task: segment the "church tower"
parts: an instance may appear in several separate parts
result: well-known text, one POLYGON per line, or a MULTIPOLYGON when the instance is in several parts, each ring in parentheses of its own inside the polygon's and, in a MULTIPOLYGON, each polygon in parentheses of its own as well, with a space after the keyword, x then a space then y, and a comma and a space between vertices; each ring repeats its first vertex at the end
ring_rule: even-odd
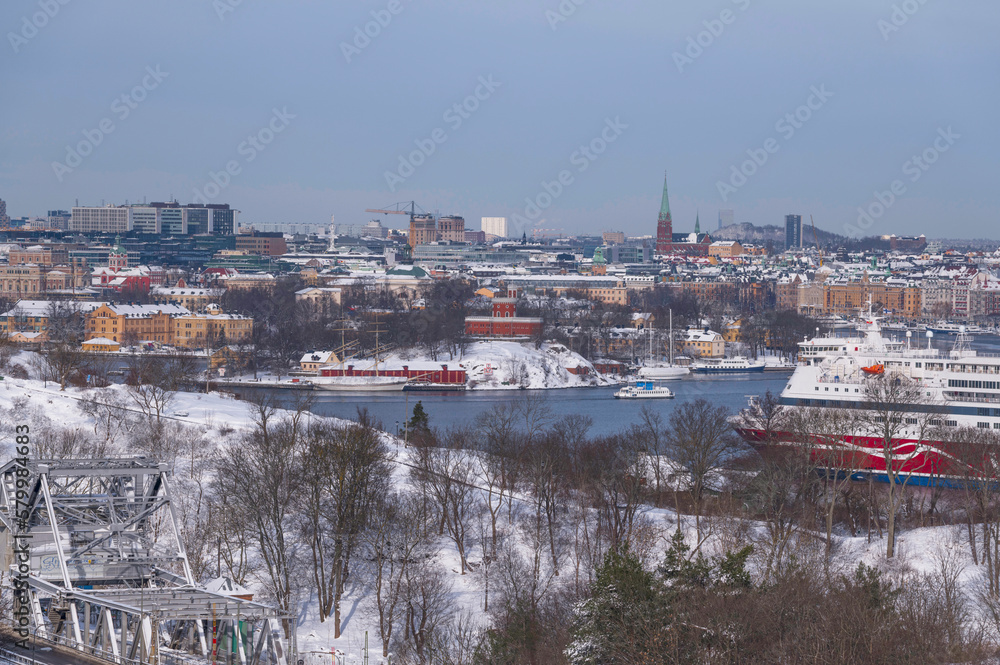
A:
POLYGON ((672 220, 669 205, 667 185, 667 180, 665 175, 660 211, 657 224, 656 254, 671 254, 673 237, 672 220))
POLYGON ((127 250, 122 246, 120 236, 117 236, 115 246, 109 253, 108 258, 108 266, 110 270, 117 272, 125 270, 128 266, 127 250))
POLYGON ((700 227, 700 215, 697 211, 696 214, 696 223, 694 228, 694 232, 697 236, 701 234, 700 227))

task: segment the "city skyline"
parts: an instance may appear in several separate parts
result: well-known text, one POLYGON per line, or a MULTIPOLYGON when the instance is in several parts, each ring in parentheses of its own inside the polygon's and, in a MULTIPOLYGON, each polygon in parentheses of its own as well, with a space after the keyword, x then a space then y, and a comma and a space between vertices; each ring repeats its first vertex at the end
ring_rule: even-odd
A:
POLYGON ((999 48, 986 35, 1000 8, 974 1, 957 17, 945 5, 843 3, 834 8, 805 8, 789 2, 763 7, 747 0, 667 8, 648 2, 629 14, 590 3, 511 3, 502 9, 447 3, 371 2, 357 7, 325 7, 304 1, 275 6, 187 0, 164 7, 59 6, 52 16, 36 21, 37 3, 17 3, 0 8, 5 34, 3 87, 19 92, 3 110, 5 131, 0 140, 0 193, 12 217, 44 215, 47 210, 130 200, 231 203, 245 223, 325 223, 333 213, 344 224, 363 224, 374 216, 363 211, 414 199, 423 209, 467 218, 507 217, 512 235, 538 227, 585 235, 612 228, 634 235, 654 235, 662 174, 668 171, 675 231, 692 231, 699 209, 708 219, 733 209, 736 222, 781 226, 786 214, 812 215, 819 228, 840 234, 989 237, 1000 202, 989 185, 997 133, 988 112, 997 93, 982 84, 996 69, 999 48), (180 34, 190 47, 175 48, 180 34))

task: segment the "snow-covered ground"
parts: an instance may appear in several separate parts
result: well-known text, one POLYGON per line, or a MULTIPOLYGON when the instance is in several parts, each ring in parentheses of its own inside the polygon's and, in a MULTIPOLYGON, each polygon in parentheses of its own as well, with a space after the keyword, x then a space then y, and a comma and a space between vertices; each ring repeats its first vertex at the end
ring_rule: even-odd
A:
POLYGON ((511 341, 483 341, 469 344, 462 356, 451 359, 447 354, 439 354, 436 361, 424 352, 415 350, 399 352, 386 356, 380 366, 389 369, 406 365, 412 367, 424 365, 438 370, 441 365, 458 366, 466 370, 468 378, 467 387, 475 390, 568 388, 610 385, 615 381, 598 373, 591 362, 560 343, 544 343, 537 350, 534 344, 511 341))
MULTIPOLYGON (((928 574, 939 570, 945 560, 961 569, 959 580, 971 600, 982 586, 983 568, 973 565, 962 526, 909 529, 898 536, 898 557, 890 563, 884 559, 885 541, 876 537, 837 535, 836 540, 836 564, 846 573, 862 561, 890 572, 911 571, 928 574)), ((33 436, 42 436, 53 427, 94 428, 95 422, 81 410, 81 400, 87 398, 87 391, 70 388, 62 392, 56 384, 8 378, 0 382, 0 460, 12 457, 12 426, 29 423, 33 436)), ((299 610, 298 647, 306 663, 329 663, 331 648, 348 655, 346 662, 359 662, 367 631, 370 662, 381 663, 381 645, 378 638, 378 624, 370 591, 360 585, 350 588, 343 602, 343 636, 335 641, 331 621, 319 622, 315 596, 303 599, 299 610)), ((202 454, 225 447, 234 435, 251 424, 247 404, 216 394, 177 393, 166 412, 170 419, 188 425, 191 444, 200 446, 202 454)), ((433 558, 451 588, 451 597, 458 611, 477 621, 486 621, 482 609, 484 592, 479 572, 474 571, 461 576, 458 553, 452 541, 442 536, 431 545, 433 558)), ((560 376, 559 381, 569 382, 572 378, 559 374, 566 351, 543 349, 541 354, 525 354, 520 345, 504 342, 477 349, 463 360, 480 377, 487 362, 502 366, 507 358, 519 359, 548 357, 548 369, 533 368, 532 382, 551 385, 546 372, 560 376)), ((650 537, 647 543, 650 563, 661 557, 678 516, 671 509, 649 509, 645 511, 650 537)), ((732 536, 723 519, 702 519, 703 533, 713 533, 701 550, 708 555, 719 554, 732 536)), ((397 489, 409 484, 410 451, 389 435, 385 435, 395 458, 397 489)), ((180 459, 173 460, 180 488, 190 479, 184 444, 180 459)), ((693 518, 685 517, 682 526, 691 544, 695 541, 693 518)), ((483 555, 475 545, 468 551, 469 564, 478 565, 483 555)), ((763 538, 761 525, 749 525, 750 538, 756 532, 763 538)), ((570 584, 572 575, 564 575, 556 584, 570 584)), ((248 586, 260 588, 260 580, 249 579, 248 586)), ((126 391, 121 385, 110 390, 126 391)))

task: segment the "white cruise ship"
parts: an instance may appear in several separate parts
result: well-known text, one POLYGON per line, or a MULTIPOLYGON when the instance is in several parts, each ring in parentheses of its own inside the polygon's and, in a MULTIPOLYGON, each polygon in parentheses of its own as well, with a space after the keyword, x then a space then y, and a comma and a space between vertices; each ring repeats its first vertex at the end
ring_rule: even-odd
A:
MULTIPOLYGON (((904 477, 909 484, 955 484, 955 479, 968 478, 970 471, 981 479, 987 466, 971 461, 959 447, 966 444, 955 443, 957 427, 1000 431, 1000 356, 978 353, 969 347, 969 336, 961 330, 951 351, 940 351, 930 345, 933 333, 929 333, 926 348, 885 339, 877 319, 870 317, 863 328, 864 337, 841 338, 825 337, 800 342, 799 364, 779 397, 784 409, 862 409, 869 417, 875 414, 866 408, 866 382, 900 380, 901 376, 921 387, 920 404, 908 405, 901 415, 899 434, 888 447, 898 483, 904 477)), ((888 480, 883 442, 867 431, 846 432, 834 443, 823 437, 826 446, 839 446, 843 455, 820 455, 822 459, 850 460, 849 467, 837 470, 888 480)), ((756 446, 810 446, 815 460, 819 435, 811 435, 808 442, 796 441, 794 436, 786 432, 767 434, 753 425, 752 407, 736 427, 743 437, 756 446)), ((817 466, 833 466, 827 462, 817 466)))

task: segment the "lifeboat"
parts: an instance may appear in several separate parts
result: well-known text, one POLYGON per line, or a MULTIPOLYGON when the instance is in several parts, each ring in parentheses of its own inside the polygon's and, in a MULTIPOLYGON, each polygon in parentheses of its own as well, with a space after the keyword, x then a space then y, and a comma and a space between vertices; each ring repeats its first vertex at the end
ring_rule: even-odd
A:
POLYGON ((884 364, 877 363, 867 367, 861 367, 862 371, 869 375, 880 375, 884 373, 884 364))

